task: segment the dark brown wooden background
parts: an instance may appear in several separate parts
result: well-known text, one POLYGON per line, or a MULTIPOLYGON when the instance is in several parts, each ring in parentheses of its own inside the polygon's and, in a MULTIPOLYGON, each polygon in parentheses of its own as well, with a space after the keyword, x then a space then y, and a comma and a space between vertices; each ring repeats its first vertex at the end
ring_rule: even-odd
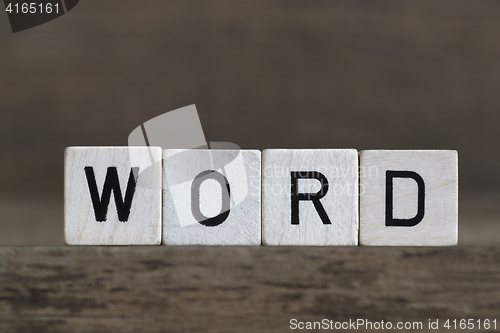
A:
MULTIPOLYGON (((497 225, 500 178, 500 156, 497 152, 500 135, 500 3, 495 1, 329 1, 324 0, 178 1, 82 0, 75 9, 58 19, 33 29, 14 34, 10 30, 7 15, 0 13, 0 207, 3 216, 0 232, 0 244, 61 243, 62 237, 63 148, 75 145, 126 145, 129 132, 146 120, 176 108, 196 103, 207 140, 235 142, 244 148, 337 148, 458 149, 460 163, 461 221, 483 214, 493 224, 481 225, 486 231, 497 225)), ((484 232, 484 237, 494 237, 491 232, 484 232)))

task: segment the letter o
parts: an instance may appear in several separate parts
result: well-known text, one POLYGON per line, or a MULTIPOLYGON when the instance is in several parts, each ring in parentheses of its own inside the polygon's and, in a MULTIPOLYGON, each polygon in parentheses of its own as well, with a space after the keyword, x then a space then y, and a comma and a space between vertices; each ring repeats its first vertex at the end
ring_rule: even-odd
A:
POLYGON ((214 170, 208 170, 202 172, 196 176, 191 185, 191 207, 192 213, 196 220, 201 224, 208 227, 214 227, 223 223, 227 218, 230 212, 230 187, 227 178, 220 173, 214 170), (207 217, 201 213, 200 206, 200 188, 202 183, 208 179, 212 179, 218 182, 221 187, 222 199, 221 211, 217 216, 211 217, 207 217))

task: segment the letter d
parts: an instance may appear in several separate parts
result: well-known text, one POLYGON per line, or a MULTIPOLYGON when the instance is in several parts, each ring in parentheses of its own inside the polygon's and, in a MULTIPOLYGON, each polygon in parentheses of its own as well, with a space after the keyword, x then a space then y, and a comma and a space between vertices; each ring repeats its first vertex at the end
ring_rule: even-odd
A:
POLYGON ((418 173, 411 171, 396 171, 388 170, 386 173, 386 215, 385 226, 392 226, 411 227, 416 225, 421 222, 424 216, 425 196, 425 186, 424 181, 418 173), (413 218, 407 219, 397 219, 393 217, 393 203, 394 199, 393 192, 393 178, 411 178, 418 184, 418 205, 417 214, 413 218))

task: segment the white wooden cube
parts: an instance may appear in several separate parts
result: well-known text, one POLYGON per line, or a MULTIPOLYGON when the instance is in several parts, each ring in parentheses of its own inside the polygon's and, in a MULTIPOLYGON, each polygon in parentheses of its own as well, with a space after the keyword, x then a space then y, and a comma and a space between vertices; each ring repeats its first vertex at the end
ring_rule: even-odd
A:
POLYGON ((446 150, 368 150, 360 152, 360 245, 424 246, 443 246, 456 245, 458 238, 458 156, 456 151, 446 150))
POLYGON ((187 150, 165 149, 163 153, 164 187, 163 210, 163 244, 168 245, 261 245, 261 152, 256 150, 187 150))
POLYGON ((283 149, 272 149, 263 151, 263 245, 358 245, 358 152, 353 149, 309 149, 305 150, 283 149))
POLYGON ((67 244, 72 245, 159 245, 161 241, 161 207, 162 197, 161 186, 162 182, 161 163, 161 148, 157 147, 68 147, 65 151, 64 209, 65 213, 65 239, 67 244))

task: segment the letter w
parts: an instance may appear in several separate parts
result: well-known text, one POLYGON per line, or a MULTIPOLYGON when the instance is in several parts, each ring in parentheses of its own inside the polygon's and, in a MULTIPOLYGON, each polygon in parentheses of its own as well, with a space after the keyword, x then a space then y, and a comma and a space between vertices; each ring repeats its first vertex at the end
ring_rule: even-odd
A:
POLYGON ((84 168, 94 209, 96 221, 101 222, 106 221, 108 209, 112 190, 114 193, 114 197, 119 221, 123 222, 127 222, 130 214, 131 206, 136 187, 137 176, 139 171, 139 167, 132 167, 130 172, 124 200, 123 199, 116 167, 108 167, 101 197, 99 195, 94 172, 93 167, 88 166, 84 168))

